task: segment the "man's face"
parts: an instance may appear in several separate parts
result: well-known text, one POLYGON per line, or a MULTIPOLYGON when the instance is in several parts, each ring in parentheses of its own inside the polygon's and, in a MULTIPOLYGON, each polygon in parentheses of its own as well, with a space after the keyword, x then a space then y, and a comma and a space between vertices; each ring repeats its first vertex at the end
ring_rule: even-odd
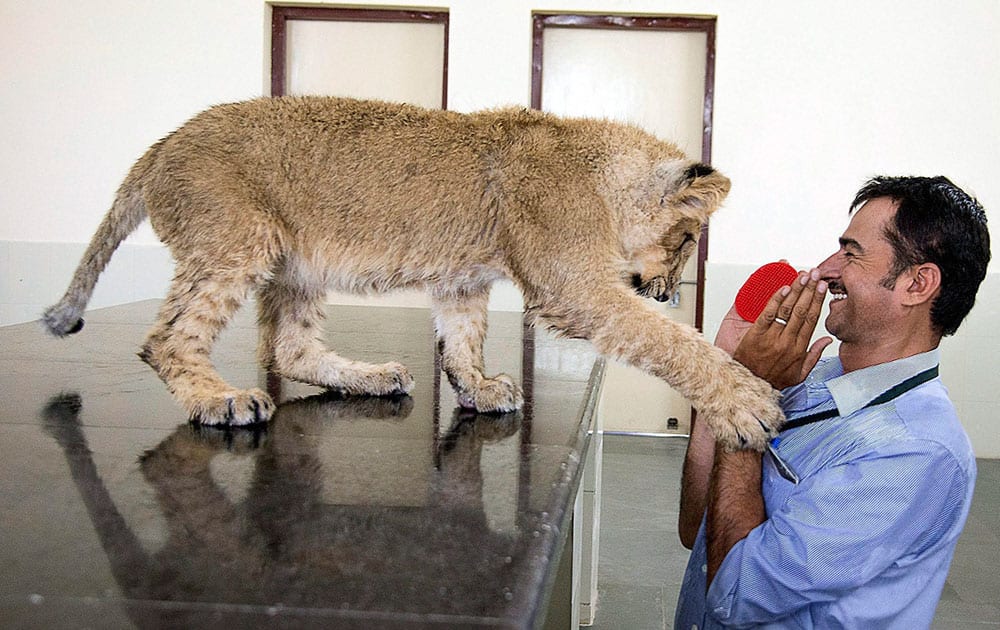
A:
POLYGON ((891 198, 877 198, 868 201, 854 214, 847 229, 841 237, 839 250, 819 265, 822 278, 828 282, 831 297, 826 325, 827 330, 844 344, 882 344, 903 332, 898 324, 902 309, 897 295, 902 289, 897 282, 894 289, 886 288, 884 281, 891 269, 894 258, 892 247, 884 236, 885 226, 895 216, 896 204, 891 198))

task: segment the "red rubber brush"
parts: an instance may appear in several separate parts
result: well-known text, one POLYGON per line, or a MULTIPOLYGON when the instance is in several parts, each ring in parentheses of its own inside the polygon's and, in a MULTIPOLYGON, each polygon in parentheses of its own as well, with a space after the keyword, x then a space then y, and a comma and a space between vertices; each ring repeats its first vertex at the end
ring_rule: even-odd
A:
POLYGON ((789 286, 798 277, 798 272, 789 264, 782 262, 773 262, 764 265, 751 274, 740 289, 735 300, 736 311, 743 319, 749 322, 755 322, 765 308, 767 303, 777 290, 784 286, 789 286))

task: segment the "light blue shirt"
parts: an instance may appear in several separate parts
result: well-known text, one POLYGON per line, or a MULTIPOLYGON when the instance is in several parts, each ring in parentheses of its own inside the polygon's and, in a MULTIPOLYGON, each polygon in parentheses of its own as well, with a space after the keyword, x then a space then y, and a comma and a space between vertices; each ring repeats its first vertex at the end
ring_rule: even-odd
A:
POLYGON ((938 350, 844 374, 838 358, 823 359, 803 383, 783 391, 782 406, 789 420, 836 407, 841 416, 781 432, 776 448, 801 478, 797 486, 781 477, 768 454, 764 456, 762 483, 767 519, 728 552, 706 596, 706 542, 703 522, 690 557, 680 593, 674 627, 678 629, 733 627, 774 628, 869 628, 910 630, 930 627, 955 547, 970 507, 976 472, 974 453, 941 381, 937 377, 884 404, 864 407, 891 387, 939 363, 938 350))

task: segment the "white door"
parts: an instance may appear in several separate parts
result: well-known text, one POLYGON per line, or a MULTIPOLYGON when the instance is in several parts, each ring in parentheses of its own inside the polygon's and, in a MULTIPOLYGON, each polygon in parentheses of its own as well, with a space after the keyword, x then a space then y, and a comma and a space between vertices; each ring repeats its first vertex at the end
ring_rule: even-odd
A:
MULTIPOLYGON (((540 107, 545 111, 565 115, 604 117, 636 123, 662 139, 672 141, 697 160, 702 156, 704 97, 706 84, 707 32, 634 29, 556 28, 543 29, 543 57, 540 107)), ((606 431, 645 432, 651 433, 688 432, 691 410, 689 403, 665 383, 634 368, 609 361, 600 409, 606 431)), ((677 301, 669 304, 650 303, 673 319, 694 325, 695 318, 697 262, 693 256, 685 270, 677 301)))

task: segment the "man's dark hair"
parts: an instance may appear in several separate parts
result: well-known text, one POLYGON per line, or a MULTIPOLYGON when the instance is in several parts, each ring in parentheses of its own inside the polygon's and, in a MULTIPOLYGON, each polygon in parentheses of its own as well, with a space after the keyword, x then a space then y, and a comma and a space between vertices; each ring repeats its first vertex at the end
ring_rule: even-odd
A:
POLYGON ((898 276, 911 266, 927 262, 937 265, 941 273, 941 290, 931 307, 931 325, 944 337, 953 334, 972 308, 978 288, 985 277, 991 256, 987 218, 980 203, 944 177, 892 177, 880 176, 869 180, 858 192, 850 208, 851 213, 873 198, 888 197, 897 203, 895 219, 886 227, 885 236, 895 252, 893 266, 882 284, 892 289, 898 276))

